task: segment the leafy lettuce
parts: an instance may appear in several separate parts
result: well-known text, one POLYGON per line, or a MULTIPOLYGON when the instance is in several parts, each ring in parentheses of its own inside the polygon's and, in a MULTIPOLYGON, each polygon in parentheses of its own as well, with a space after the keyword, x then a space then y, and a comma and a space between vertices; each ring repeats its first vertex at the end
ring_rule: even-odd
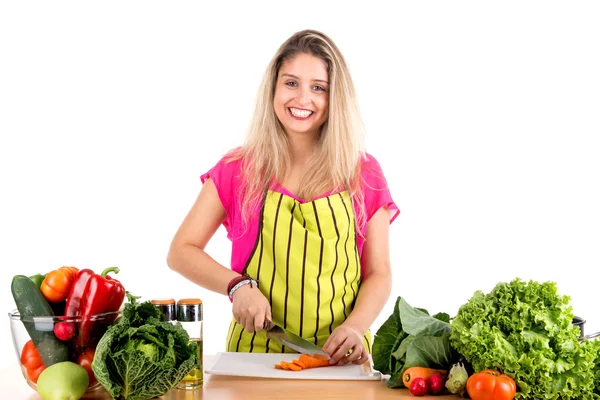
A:
POLYGON ((600 342, 579 342, 579 328, 572 325, 573 312, 569 304, 570 297, 558 295, 556 284, 552 282, 540 283, 534 281, 524 282, 518 278, 509 283, 499 282, 490 293, 476 292, 468 302, 461 307, 451 324, 450 344, 471 363, 475 371, 486 369, 497 369, 510 376, 516 381, 518 388, 517 399, 590 399, 597 398, 594 387, 599 377, 595 367, 600 346, 600 342))
POLYGON ((431 317, 426 310, 411 307, 403 298, 398 297, 392 314, 376 333, 373 345, 373 356, 374 368, 384 374, 392 375, 386 385, 391 388, 404 387, 402 380, 402 374, 408 368, 415 366, 448 369, 456 359, 457 355, 450 346, 449 340, 451 328, 449 315, 445 313, 439 313, 431 317))
POLYGON ((197 344, 189 342, 189 337, 183 326, 161 321, 158 309, 149 302, 137 303, 134 297, 128 295, 130 302, 125 305, 122 318, 109 328, 98 344, 92 366, 96 378, 114 399, 144 400, 163 395, 173 388, 193 369, 199 367, 197 344))

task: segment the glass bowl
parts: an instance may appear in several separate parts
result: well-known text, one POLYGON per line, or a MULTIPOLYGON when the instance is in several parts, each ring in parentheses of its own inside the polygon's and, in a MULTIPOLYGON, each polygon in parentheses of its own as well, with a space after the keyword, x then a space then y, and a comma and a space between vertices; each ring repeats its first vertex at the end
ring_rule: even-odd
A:
POLYGON ((118 311, 84 316, 56 316, 22 317, 17 309, 9 311, 11 334, 16 355, 24 377, 31 388, 37 391, 37 379, 39 375, 51 360, 57 361, 71 361, 83 366, 87 370, 90 380, 86 393, 97 389, 100 385, 95 378, 91 368, 91 364, 96 346, 110 325, 116 322, 122 314, 122 309, 118 311), (75 333, 71 339, 63 341, 58 339, 54 334, 54 326, 59 323, 73 324, 69 326, 74 329, 75 333), (32 350, 37 349, 37 356, 32 350), (42 360, 42 364, 34 360, 42 360), (32 341, 32 336, 37 339, 32 341))

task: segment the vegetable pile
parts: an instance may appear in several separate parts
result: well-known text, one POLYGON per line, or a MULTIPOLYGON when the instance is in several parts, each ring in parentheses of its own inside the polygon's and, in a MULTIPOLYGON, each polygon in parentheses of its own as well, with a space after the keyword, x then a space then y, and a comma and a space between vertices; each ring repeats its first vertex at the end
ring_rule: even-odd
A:
POLYGON ((449 314, 441 313, 430 316, 426 310, 413 308, 402 298, 398 296, 393 313, 376 333, 373 345, 373 354, 374 368, 385 374, 392 375, 386 385, 391 388, 404 387, 403 374, 409 367, 422 367, 447 370, 459 357, 451 348, 449 339, 451 329, 449 314))
POLYGON ((569 302, 569 297, 559 295, 555 283, 526 282, 516 279, 508 283, 500 283, 488 294, 477 291, 470 300, 460 308, 452 322, 451 345, 470 362, 475 370, 497 369, 510 376, 516 381, 519 391, 516 398, 529 399, 575 399, 594 398, 593 393, 599 391, 594 369, 600 349, 600 341, 579 341, 579 328, 572 325, 573 314, 569 302))
POLYGON ((70 266, 63 266, 46 274, 39 274, 29 277, 22 275, 14 276, 11 285, 11 291, 24 325, 31 339, 21 351, 21 362, 25 368, 29 380, 33 383, 37 383, 39 377, 46 368, 56 364, 71 361, 85 369, 89 377, 87 385, 95 384, 96 380, 91 369, 91 359, 93 359, 96 345, 106 330, 116 319, 125 297, 125 290, 121 283, 107 275, 111 272, 118 273, 119 269, 115 267, 108 268, 99 275, 90 269, 80 269, 70 266), (43 326, 33 321, 31 317, 48 317, 49 327, 43 326), (87 318, 88 315, 108 313, 101 317, 87 318))
POLYGON ((126 303, 122 318, 109 328, 98 344, 92 366, 96 378, 114 399, 140 400, 149 399, 165 394, 179 383, 192 369, 200 367, 197 344, 189 341, 189 336, 182 326, 162 321, 160 311, 149 301, 137 303, 136 298, 128 294, 130 303, 126 303))
POLYGON ((451 323, 447 314, 428 315, 426 310, 411 307, 399 296, 392 314, 376 333, 373 348, 374 368, 390 376, 387 385, 391 388, 408 387, 414 396, 443 393, 467 394, 474 400, 549 399, 600 399, 600 341, 581 340, 579 327, 573 325, 573 315, 568 296, 559 295, 555 282, 540 283, 533 281, 526 282, 517 278, 508 283, 500 281, 488 295, 478 290, 467 303, 461 306, 451 323), (429 381, 438 368, 437 378, 429 381))

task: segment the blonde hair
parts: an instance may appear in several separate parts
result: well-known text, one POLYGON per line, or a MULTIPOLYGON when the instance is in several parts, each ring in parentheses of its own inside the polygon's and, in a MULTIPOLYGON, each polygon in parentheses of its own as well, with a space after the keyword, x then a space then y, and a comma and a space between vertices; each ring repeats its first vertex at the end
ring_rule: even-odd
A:
POLYGON ((361 158, 365 158, 364 141, 364 126, 361 119, 354 86, 349 70, 342 54, 330 38, 323 33, 313 30, 304 30, 294 34, 281 45, 266 69, 259 90, 252 119, 245 144, 230 154, 229 160, 242 160, 242 181, 245 185, 241 190, 241 206, 243 223, 245 227, 251 216, 261 204, 265 192, 269 187, 273 179, 282 179, 288 171, 291 151, 287 137, 273 107, 275 88, 280 68, 284 62, 292 60, 297 54, 308 54, 321 59, 326 63, 329 80, 329 117, 322 126, 315 150, 307 162, 304 174, 301 179, 297 196, 308 201, 330 190, 348 190, 353 202, 358 205, 357 226, 362 228, 365 222, 364 198, 360 177, 361 158))

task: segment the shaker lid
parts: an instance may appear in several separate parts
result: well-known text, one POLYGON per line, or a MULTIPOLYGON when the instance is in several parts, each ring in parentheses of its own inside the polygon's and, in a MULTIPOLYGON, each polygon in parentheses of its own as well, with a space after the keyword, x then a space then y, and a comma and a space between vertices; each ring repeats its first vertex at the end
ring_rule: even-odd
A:
POLYGON ((186 298, 182 299, 179 299, 177 303, 181 305, 191 305, 202 304, 202 300, 198 298, 186 298))
POLYGON ((154 305, 166 305, 175 304, 175 300, 172 298, 161 298, 157 299, 152 299, 151 302, 154 305))

